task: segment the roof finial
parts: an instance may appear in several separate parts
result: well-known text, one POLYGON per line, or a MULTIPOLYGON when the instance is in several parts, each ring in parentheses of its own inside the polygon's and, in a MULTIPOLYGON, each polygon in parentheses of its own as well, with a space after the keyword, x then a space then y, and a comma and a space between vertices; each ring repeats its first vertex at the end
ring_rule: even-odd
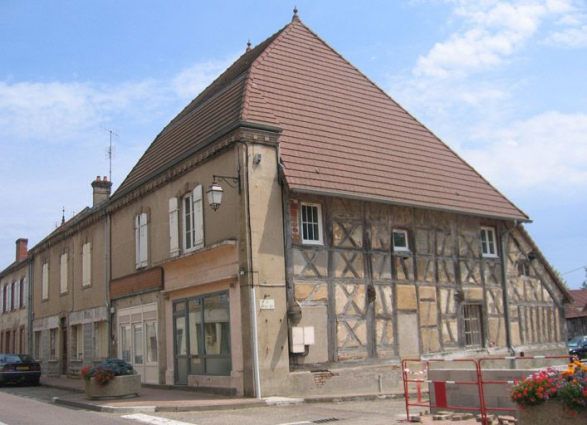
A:
POLYGON ((62 213, 62 220, 61 224, 63 225, 65 222, 65 209, 63 206, 62 213))
POLYGON ((299 18, 298 14, 298 10, 297 6, 294 6, 294 11, 293 9, 294 14, 292 20, 292 21, 300 19, 299 18))
POLYGON ((247 52, 251 50, 251 45, 250 38, 247 43, 246 53, 247 52))

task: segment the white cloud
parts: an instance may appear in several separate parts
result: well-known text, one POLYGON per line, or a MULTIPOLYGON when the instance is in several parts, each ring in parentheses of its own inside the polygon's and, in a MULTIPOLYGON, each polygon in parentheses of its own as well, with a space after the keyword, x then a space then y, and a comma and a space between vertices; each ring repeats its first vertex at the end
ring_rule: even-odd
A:
POLYGON ((584 187, 587 183, 587 113, 565 114, 554 111, 550 111, 525 120, 516 122, 506 128, 486 132, 479 136, 483 143, 474 147, 463 147, 462 152, 463 156, 490 181, 501 187, 509 189, 521 189, 525 188, 559 190, 584 187))
POLYGON ((463 27, 454 33, 444 42, 436 43, 427 55, 420 57, 413 71, 414 75, 418 77, 446 78, 451 77, 461 78, 472 73, 497 67, 518 51, 533 37, 544 20, 548 18, 555 18, 574 9, 571 1, 521 1, 515 2, 493 1, 463 1, 458 2, 453 14, 463 27))
POLYGON ((179 73, 172 81, 172 85, 175 92, 181 99, 192 98, 201 92, 217 77, 236 59, 235 57, 222 61, 210 61, 193 65, 193 66, 179 73))

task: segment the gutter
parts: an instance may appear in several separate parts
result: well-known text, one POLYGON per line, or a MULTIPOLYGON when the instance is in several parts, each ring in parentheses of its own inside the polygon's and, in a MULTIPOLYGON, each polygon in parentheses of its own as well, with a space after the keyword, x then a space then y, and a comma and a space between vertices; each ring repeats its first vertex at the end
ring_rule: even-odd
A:
POLYGON ((504 315, 506 335, 506 345, 511 355, 515 355, 515 350, 512 344, 509 305, 509 295, 507 278, 506 249, 506 236, 519 226, 518 220, 514 220, 514 226, 500 236, 501 254, 501 269, 502 273, 503 295, 504 315))

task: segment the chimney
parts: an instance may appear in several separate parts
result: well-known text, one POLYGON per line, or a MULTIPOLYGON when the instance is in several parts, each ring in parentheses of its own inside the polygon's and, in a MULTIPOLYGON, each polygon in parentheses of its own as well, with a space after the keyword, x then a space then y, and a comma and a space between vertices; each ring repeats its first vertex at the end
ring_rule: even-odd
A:
POLYGON ((28 239, 22 238, 20 238, 16 240, 16 262, 18 262, 24 259, 28 256, 28 248, 27 250, 28 243, 28 239))
POLYGON ((108 179, 105 175, 102 180, 98 175, 95 180, 91 184, 93 188, 93 206, 94 206, 108 199, 110 195, 112 183, 108 179))

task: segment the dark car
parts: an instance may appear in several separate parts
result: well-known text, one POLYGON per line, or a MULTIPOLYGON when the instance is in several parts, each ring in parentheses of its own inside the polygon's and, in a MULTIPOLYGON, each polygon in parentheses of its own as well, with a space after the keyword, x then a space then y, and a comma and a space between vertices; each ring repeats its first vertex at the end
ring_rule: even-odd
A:
POLYGON ((7 383, 28 383, 34 385, 39 385, 41 373, 41 365, 30 356, 25 354, 0 354, 0 385, 7 383))
POLYGON ((579 357, 579 359, 583 359, 587 358, 587 336, 579 336, 571 339, 568 343, 569 350, 569 354, 579 357))

